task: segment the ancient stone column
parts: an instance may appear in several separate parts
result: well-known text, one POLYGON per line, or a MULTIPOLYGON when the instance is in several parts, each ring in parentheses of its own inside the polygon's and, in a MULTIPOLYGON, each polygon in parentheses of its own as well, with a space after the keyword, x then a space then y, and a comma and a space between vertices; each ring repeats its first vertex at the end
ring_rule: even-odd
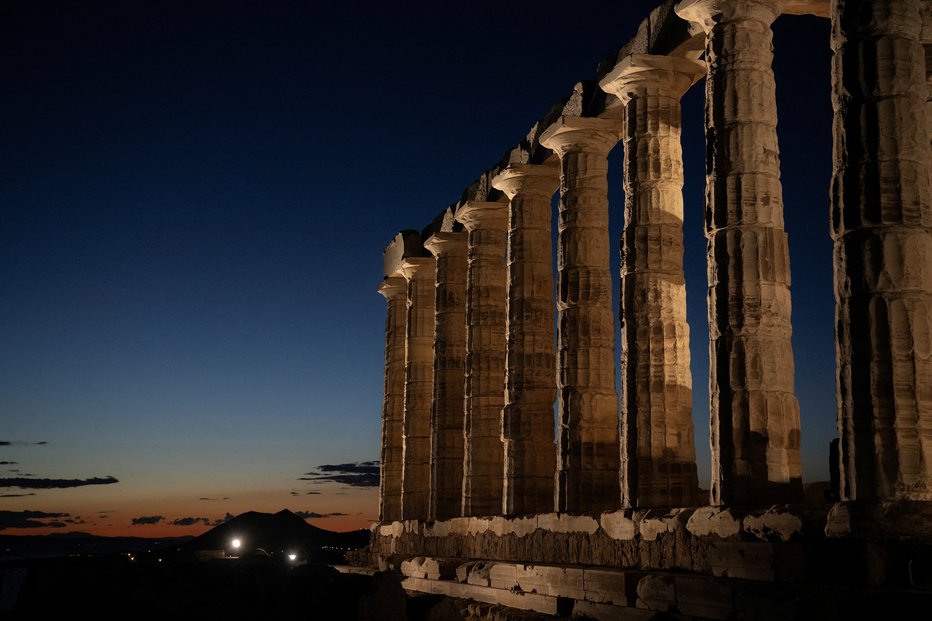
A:
POLYGON ((423 244, 436 258, 435 328, 433 350, 434 361, 430 451, 431 479, 429 519, 443 519, 459 516, 461 511, 464 458, 464 395, 466 344, 466 232, 438 232, 423 244))
POLYGON ((619 471, 618 416, 614 358, 614 320, 609 252, 607 178, 607 154, 620 139, 621 127, 618 121, 563 116, 540 135, 540 143, 558 154, 561 164, 558 264, 559 355, 558 359, 559 421, 556 491, 557 511, 593 512, 617 508, 620 504, 619 471))
POLYGON ((917 0, 835 0, 832 4, 833 89, 835 162, 832 186, 832 227, 835 249, 836 338, 842 499, 849 500, 899 499, 932 501, 932 199, 929 182, 929 137, 926 130, 926 69, 920 36, 922 3, 917 0))
POLYGON ((505 227, 507 219, 507 203, 466 202, 456 213, 456 218, 468 231, 467 262, 465 421, 465 458, 462 503, 462 515, 467 516, 502 514, 503 449, 501 437, 501 415, 504 404, 504 385, 506 304, 505 281, 505 227))
POLYGON ((387 299, 386 336, 384 363, 384 394, 382 416, 379 521, 393 521, 401 518, 401 496, 402 460, 405 378, 405 332, 407 309, 407 284, 403 277, 386 277, 377 291, 387 299))
POLYGON ((399 270, 407 281, 407 301, 405 379, 403 435, 403 463, 401 487, 401 507, 402 519, 426 519, 428 514, 430 479, 430 424, 433 376, 434 301, 436 262, 431 257, 406 258, 399 270))
POLYGON ((749 505, 801 500, 800 431, 799 410, 794 391, 789 256, 784 227, 776 124, 777 120, 770 25, 782 9, 783 0, 684 0, 675 8, 680 17, 700 24, 706 31, 706 140, 707 146, 706 231, 708 250, 712 464, 711 503, 749 505))
POLYGON ((502 512, 506 515, 554 512, 554 477, 556 464, 553 405, 556 399, 554 338, 554 316, 555 312, 551 223, 552 215, 551 200, 559 182, 559 168, 549 165, 511 164, 492 180, 492 185, 505 193, 510 199, 508 211, 507 320, 507 344, 505 378, 505 404, 502 416, 502 438, 504 442, 504 484, 502 512))
POLYGON ((624 106, 624 185, 626 195, 621 267, 622 379, 621 435, 622 503, 628 507, 679 507, 696 505, 698 488, 692 413, 692 384, 690 370, 689 330, 686 314, 686 291, 683 267, 683 175, 680 97, 706 71, 703 63, 686 58, 637 54, 626 58, 599 83, 604 90, 619 97, 624 106))

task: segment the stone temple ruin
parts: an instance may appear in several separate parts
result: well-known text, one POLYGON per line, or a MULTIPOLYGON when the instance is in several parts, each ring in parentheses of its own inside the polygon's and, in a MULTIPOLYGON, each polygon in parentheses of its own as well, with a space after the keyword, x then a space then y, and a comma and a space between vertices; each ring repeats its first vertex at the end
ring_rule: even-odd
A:
POLYGON ((837 618, 932 600, 932 204, 929 164, 932 88, 925 50, 932 50, 932 2, 916 0, 669 0, 648 15, 633 39, 600 68, 598 83, 583 83, 423 231, 402 231, 387 245, 380 293, 387 299, 380 522, 372 527, 371 562, 403 571, 405 588, 573 617, 648 619, 661 612, 688 618, 837 618), (836 504, 802 505, 799 408, 794 393, 789 256, 782 209, 770 24, 780 15, 813 14, 832 20, 834 156, 830 214, 834 243, 838 423, 836 504), (706 211, 712 472, 709 498, 698 497, 685 299, 680 98, 704 78, 706 110, 706 211), (621 256, 620 319, 612 308, 613 241, 608 238, 607 153, 623 142, 625 204, 621 256), (553 273, 551 200, 559 192, 557 274, 553 273), (621 323, 621 391, 616 393, 615 322, 621 323))

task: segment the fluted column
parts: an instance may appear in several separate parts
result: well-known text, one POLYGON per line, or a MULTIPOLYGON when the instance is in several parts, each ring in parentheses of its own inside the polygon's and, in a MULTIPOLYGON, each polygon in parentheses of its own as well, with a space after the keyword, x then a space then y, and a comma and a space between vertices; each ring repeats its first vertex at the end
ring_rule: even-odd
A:
POLYGON ((832 228, 835 245, 836 341, 838 380, 838 422, 841 441, 841 493, 844 500, 900 499, 932 501, 932 198, 929 185, 929 137, 926 130, 926 69, 920 36, 922 3, 917 0, 835 0, 832 4, 833 87, 835 163, 832 186, 832 228))
POLYGON ((424 245, 436 258, 435 328, 433 348, 434 363, 430 453, 431 478, 429 519, 444 519, 459 516, 461 511, 464 458, 464 393, 466 345, 466 232, 439 232, 429 238, 424 245))
POLYGON ((402 428, 404 416, 405 369, 405 336, 407 297, 407 284, 403 277, 386 277, 377 290, 387 299, 386 338, 384 360, 384 393, 382 417, 380 476, 380 498, 379 521, 399 520, 401 516, 402 440, 402 428))
POLYGON ((620 122, 593 118, 562 117, 540 135, 540 143, 558 154, 561 165, 558 262, 559 282, 558 292, 559 336, 558 379, 560 418, 557 460, 556 501, 557 511, 592 512, 617 508, 620 504, 619 472, 618 415, 614 360, 614 321, 609 253, 607 179, 607 155, 621 136, 620 122))
POLYGON ((770 25, 783 8, 783 0, 684 0, 675 9, 680 16, 699 24, 706 30, 706 153, 706 235, 708 239, 710 370, 709 386, 712 447, 712 503, 750 505, 801 500, 802 478, 799 456, 799 408, 793 386, 793 351, 791 341, 789 251, 783 225, 783 204, 777 131, 776 87, 771 67, 773 34, 770 25))
POLYGON ((622 503, 629 507, 694 506, 697 502, 698 487, 692 414, 692 388, 683 255, 683 175, 680 97, 706 71, 703 63, 685 58, 638 54, 625 59, 599 83, 603 89, 618 96, 624 104, 624 184, 626 196, 621 267, 622 380, 621 439, 622 503))
POLYGON ((504 384, 506 303, 505 284, 505 226, 507 218, 507 204, 492 202, 468 202, 456 212, 456 218, 468 230, 467 269, 465 416, 465 458, 463 488, 463 516, 501 515, 503 479, 503 449, 501 437, 501 415, 504 404, 504 384))
POLYGON ((776 122, 775 82, 772 70, 772 22, 783 8, 783 0, 683 0, 676 8, 677 14, 702 26, 706 33, 706 140, 707 146, 706 231, 708 250, 712 462, 711 503, 750 505, 801 500, 800 431, 799 410, 794 391, 789 256, 784 226, 776 122))
POLYGON ((400 270, 407 281, 407 304, 403 444, 403 463, 401 487, 401 507, 402 519, 426 519, 428 515, 430 476, 430 422, 433 381, 433 360, 435 260, 428 257, 406 258, 400 270))
POLYGON ((504 471, 503 514, 508 515, 552 512, 554 508, 555 447, 553 405, 556 398, 554 338, 554 290, 551 229, 552 209, 551 199, 559 183, 559 168, 550 165, 512 164, 493 179, 491 184, 509 196, 507 252, 507 344, 505 378, 505 404, 502 416, 502 439, 504 443, 504 471))

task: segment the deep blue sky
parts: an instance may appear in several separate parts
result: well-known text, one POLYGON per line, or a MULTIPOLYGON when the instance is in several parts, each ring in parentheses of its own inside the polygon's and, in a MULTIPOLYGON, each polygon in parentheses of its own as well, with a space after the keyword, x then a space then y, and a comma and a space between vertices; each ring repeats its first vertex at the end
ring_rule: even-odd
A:
MULTIPOLYGON (((628 39, 656 2, 585 3, 557 9, 530 2, 446 5, 281 2, 103 2, 6 2, 0 9, 0 359, 0 441, 49 443, 0 446, 0 467, 48 478, 116 477, 121 482, 0 499, 0 510, 107 511, 124 501, 113 529, 153 512, 182 516, 187 498, 208 518, 246 509, 352 513, 361 524, 377 515, 371 488, 357 506, 343 508, 341 486, 307 497, 300 476, 315 466, 378 459, 385 301, 374 290, 381 276, 381 250, 398 229, 423 227, 582 79, 592 79, 598 61, 628 39), (203 510, 194 501, 222 489, 236 502, 203 510)), ((827 442, 834 436, 833 307, 828 202, 831 156, 828 21, 787 15, 775 24, 782 170, 792 260, 797 389, 802 409, 805 478, 811 481, 827 477, 827 442)), ((708 479, 706 286, 702 218, 704 186, 702 84, 684 98, 688 302, 691 324, 700 479, 708 479)), ((612 156, 612 244, 617 244, 623 211, 619 146, 612 156)))

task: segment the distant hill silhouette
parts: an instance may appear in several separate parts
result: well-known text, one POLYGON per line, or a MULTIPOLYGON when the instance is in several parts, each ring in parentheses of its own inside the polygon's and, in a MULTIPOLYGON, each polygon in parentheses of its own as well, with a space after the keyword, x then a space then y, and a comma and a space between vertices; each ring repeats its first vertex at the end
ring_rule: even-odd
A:
POLYGON ((225 550, 233 553, 232 540, 236 538, 241 540, 242 546, 239 553, 245 555, 260 549, 272 555, 287 553, 303 554, 308 558, 316 558, 321 548, 358 549, 368 545, 369 533, 366 529, 342 533, 322 529, 309 524, 303 519, 288 509, 274 514, 251 511, 241 514, 195 538, 183 547, 189 550, 225 550))

